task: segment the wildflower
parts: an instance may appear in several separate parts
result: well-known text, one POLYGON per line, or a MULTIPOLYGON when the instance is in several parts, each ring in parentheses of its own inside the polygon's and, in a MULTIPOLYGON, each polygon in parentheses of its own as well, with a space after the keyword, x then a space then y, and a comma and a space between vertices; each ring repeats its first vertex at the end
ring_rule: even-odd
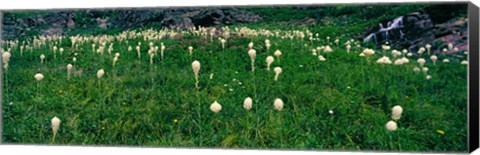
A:
POLYGON ((254 44, 252 43, 254 42, 250 42, 248 45, 249 49, 252 49, 254 44))
POLYGON ((282 71, 282 68, 278 67, 276 67, 274 68, 275 74, 274 80, 277 81, 279 75, 282 71))
POLYGON ((210 80, 213 79, 214 73, 211 73, 210 76, 210 80))
POLYGON ((328 53, 333 52, 333 51, 330 46, 327 45, 326 47, 325 45, 324 52, 328 53))
MULTIPOLYGON (((386 45, 382 45, 382 49, 385 50, 390 50, 390 46, 386 45)), ((387 44, 388 44, 388 43, 387 42, 387 44)))
POLYGON ((359 56, 364 57, 365 55, 363 52, 359 54, 359 56))
POLYGON ((249 97, 247 97, 244 101, 243 107, 247 110, 250 110, 252 107, 252 102, 253 102, 251 98, 249 97))
POLYGON ((397 126, 396 122, 392 121, 390 121, 386 124, 386 128, 390 131, 394 131, 397 130, 397 126))
POLYGON ((436 130, 436 132, 442 135, 444 135, 446 133, 442 130, 436 130))
POLYGON ((402 53, 396 50, 392 50, 392 54, 395 58, 396 57, 402 54, 402 53))
POLYGON ((411 53, 407 53, 407 56, 410 57, 414 54, 411 53))
POLYGON ((460 64, 464 65, 468 65, 468 61, 466 60, 464 60, 460 62, 462 63, 460 64))
POLYGON ((277 58, 278 60, 279 58, 282 54, 282 53, 280 50, 276 50, 274 53, 274 54, 277 58))
POLYGON ((427 73, 429 69, 427 67, 423 67, 422 70, 425 74, 427 73))
POLYGON ((365 49, 364 49, 362 53, 364 53, 365 56, 369 56, 375 54, 375 51, 372 49, 367 49, 369 48, 365 49))
POLYGON ((312 55, 316 56, 317 54, 317 50, 316 49, 312 49, 312 55))
POLYGON ((211 104, 210 109, 212 112, 217 113, 222 109, 222 107, 216 100, 215 102, 211 104))
POLYGON ((407 49, 403 49, 402 52, 403 54, 407 54, 408 52, 408 50, 407 49))
POLYGON ((2 57, 4 65, 5 70, 8 70, 8 66, 11 55, 10 52, 6 51, 8 52, 4 52, 2 55, 2 57))
POLYGON ((226 40, 225 39, 221 39, 222 49, 226 48, 225 47, 226 40))
POLYGON ((386 56, 384 56, 382 57, 376 61, 376 63, 383 64, 391 64, 392 63, 390 59, 386 56))
POLYGON ((426 59, 420 58, 418 60, 417 58, 417 63, 422 67, 423 67, 426 61, 424 60, 426 59))
POLYGON ((281 111, 282 110, 284 105, 283 101, 279 98, 276 98, 274 101, 274 108, 279 111, 281 111))
POLYGON ((426 78, 428 80, 430 80, 432 78, 431 75, 427 75, 426 78))
POLYGON ((401 115, 403 111, 403 108, 401 106, 397 105, 393 107, 392 110, 392 118, 393 120, 397 120, 400 119, 401 115))
POLYGON ((63 54, 64 49, 62 48, 60 48, 59 51, 62 56, 63 54))
POLYGON ((42 54, 40 55, 41 63, 43 63, 44 62, 45 56, 46 55, 42 54))
POLYGON ((255 67, 254 69, 254 63, 256 55, 256 51, 254 49, 250 49, 248 52, 249 55, 251 59, 252 72, 254 72, 255 67))
POLYGON ((39 73, 38 73, 34 75, 34 77, 37 81, 41 81, 44 77, 43 74, 39 73))
POLYGON ((199 61, 196 60, 192 62, 192 69, 194 73, 196 84, 195 82, 196 88, 198 88, 198 80, 199 82, 198 77, 199 71, 201 66, 199 61))
POLYGON ((270 66, 274 61, 274 57, 273 56, 269 56, 266 58, 267 66, 267 70, 269 71, 270 70, 270 66))
POLYGON ((71 64, 68 64, 67 67, 67 75, 68 79, 67 77, 68 81, 70 78, 71 71, 73 67, 71 64))
POLYGON ((434 64, 435 66, 436 63, 437 58, 438 60, 437 56, 433 55, 430 57, 430 58, 434 64))
POLYGON ((421 54, 419 55, 423 54, 424 51, 425 53, 425 48, 423 47, 421 47, 418 51, 417 53, 421 54))
POLYGON ((54 141, 56 135, 60 126, 61 120, 55 116, 51 121, 53 133, 53 137, 52 140, 54 141))
POLYGON ((136 46, 137 54, 137 55, 140 60, 141 55, 140 54, 140 46, 136 46))
POLYGON ((326 61, 326 59, 321 55, 318 56, 319 61, 326 61))
POLYGON ((420 68, 416 67, 414 67, 413 71, 415 72, 419 72, 420 70, 420 68))
POLYGON ((449 59, 446 58, 442 60, 442 62, 447 63, 449 62, 449 59))
POLYGON ((329 113, 332 114, 334 113, 333 110, 329 110, 329 113))
POLYGON ((190 55, 192 55, 193 49, 193 47, 191 46, 189 46, 188 49, 190 55))
POLYGON ((106 72, 102 69, 101 69, 97 71, 97 77, 98 79, 102 78, 105 73, 106 72))
POLYGON ((349 43, 346 47, 347 51, 347 53, 349 53, 351 48, 351 45, 349 43))
POLYGON ((450 43, 448 45, 448 50, 452 50, 453 49, 453 45, 454 44, 450 43))

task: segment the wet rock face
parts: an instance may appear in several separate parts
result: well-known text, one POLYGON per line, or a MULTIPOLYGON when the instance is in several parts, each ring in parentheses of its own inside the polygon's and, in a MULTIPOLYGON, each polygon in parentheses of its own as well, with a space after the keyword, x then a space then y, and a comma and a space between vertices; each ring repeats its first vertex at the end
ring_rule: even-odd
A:
POLYGON ((73 29, 87 29, 91 30, 100 29, 123 29, 138 28, 146 26, 151 26, 159 28, 166 27, 164 28, 187 29, 200 26, 204 27, 213 26, 222 24, 229 25, 237 23, 254 23, 263 19, 262 17, 253 13, 247 11, 234 8, 163 8, 159 9, 126 9, 104 10, 58 11, 53 11, 44 15, 37 15, 26 17, 17 17, 11 13, 6 13, 3 20, 3 39, 12 39, 23 36, 31 35, 33 30, 41 35, 54 35, 59 34, 68 35, 73 29))
MULTIPOLYGON (((370 42, 379 45, 385 44, 387 41, 393 48, 406 49, 414 52, 428 44, 432 44, 432 53, 443 53, 443 49, 447 47, 450 42, 461 51, 466 50, 467 34, 467 23, 462 19, 439 24, 434 24, 427 13, 413 13, 391 20, 380 23, 379 26, 373 27, 369 29, 368 33, 363 34, 364 42, 370 42)), ((454 52, 451 48, 446 52, 454 52)))

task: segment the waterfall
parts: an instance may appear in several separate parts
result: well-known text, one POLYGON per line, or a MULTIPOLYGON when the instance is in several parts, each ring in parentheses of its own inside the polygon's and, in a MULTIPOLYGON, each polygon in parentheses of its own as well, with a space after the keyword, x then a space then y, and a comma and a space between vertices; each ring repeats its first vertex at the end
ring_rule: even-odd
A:
POLYGON ((370 42, 373 37, 376 45, 377 44, 383 42, 389 41, 389 31, 390 31, 398 29, 400 33, 400 38, 403 38, 404 34, 400 29, 404 27, 403 22, 403 17, 405 16, 400 16, 391 21, 388 21, 386 27, 381 23, 379 23, 379 30, 376 32, 371 33, 371 34, 364 38, 364 43, 370 42), (376 33, 380 33, 382 38, 380 39, 382 40, 378 40, 376 35, 378 34, 376 33))

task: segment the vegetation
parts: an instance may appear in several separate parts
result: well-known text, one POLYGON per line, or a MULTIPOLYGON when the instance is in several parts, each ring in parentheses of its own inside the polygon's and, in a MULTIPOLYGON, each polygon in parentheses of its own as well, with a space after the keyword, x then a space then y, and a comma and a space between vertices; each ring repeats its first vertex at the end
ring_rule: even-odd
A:
MULTIPOLYGON (((91 35, 87 33, 78 36, 60 37, 33 37, 26 40, 7 42, 4 51, 9 51, 8 70, 3 73, 3 143, 35 144, 143 146, 168 147, 209 147, 263 149, 283 149, 408 151, 467 152, 467 67, 465 59, 444 54, 436 55, 438 59, 434 64, 429 54, 410 50, 395 57, 393 49, 372 49, 376 52, 370 56, 363 51, 370 47, 352 39, 353 32, 359 32, 364 26, 344 25, 337 22, 330 26, 282 28, 268 22, 250 26, 240 25, 224 28, 212 37, 208 29, 177 31, 165 29, 132 30, 110 35, 91 35), (385 125, 392 120, 392 108, 397 105, 403 108, 401 118, 394 121, 398 127, 393 131, 385 125), (196 60, 201 64, 197 89, 191 63, 196 60), (249 44, 253 43, 255 69, 252 73, 252 57, 248 54, 249 44), (216 101, 223 107, 218 113, 212 112, 209 106, 216 101), (282 111, 274 108, 274 102, 277 98, 282 100, 284 104, 282 111), (266 56, 274 56, 271 71, 267 71, 266 56), (61 124, 55 119, 57 129, 54 140, 51 121, 55 117, 61 120, 61 124), (252 109, 246 110, 243 104, 247 97, 252 98, 252 109), (392 64, 380 64, 377 60, 386 55, 392 64), (424 72, 418 58, 425 58, 428 71, 424 72), (281 67, 282 71, 275 82, 274 67, 281 67), (67 73, 67 64, 73 64, 70 80, 67 73), (39 72, 45 77, 39 81, 33 77, 39 72), (394 63, 402 58, 410 61, 399 65, 394 63), (265 42, 268 38, 272 47, 267 49, 265 42), (162 59, 161 48, 162 44, 166 47, 162 59), (283 53, 279 56, 273 55, 277 49, 283 53), (97 74, 102 68, 105 72, 101 77, 97 74), (224 49, 219 38, 226 40, 224 49), (43 64, 40 59, 42 53, 45 57, 43 64), (190 45, 193 49, 191 55, 188 49, 190 45), (140 59, 136 49, 139 45, 140 59), (60 47, 64 49, 63 55, 59 51, 60 47), (118 62, 113 63, 117 53, 118 62), (417 66, 421 71, 415 72, 417 66)), ((339 6, 325 14, 338 16, 357 10, 350 6, 339 6)), ((354 17, 350 23, 360 22, 365 19, 354 17)), ((410 6, 413 10, 422 6, 410 6)), ((258 12, 269 12, 259 8, 258 12)), ((277 16, 283 20, 287 16, 277 16)), ((290 11, 286 8, 280 12, 290 11)))

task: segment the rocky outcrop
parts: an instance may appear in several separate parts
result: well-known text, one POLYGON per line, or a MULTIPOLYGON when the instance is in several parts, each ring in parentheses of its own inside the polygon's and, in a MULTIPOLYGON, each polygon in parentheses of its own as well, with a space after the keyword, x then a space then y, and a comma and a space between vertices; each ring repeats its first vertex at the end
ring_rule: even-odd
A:
POLYGON ((74 30, 79 29, 94 30, 117 29, 124 30, 134 28, 150 27, 161 28, 167 28, 186 29, 201 26, 229 25, 237 23, 255 23, 263 19, 261 16, 241 9, 233 8, 162 8, 158 9, 124 9, 102 10, 52 11, 41 15, 34 15, 26 17, 18 17, 13 13, 5 13, 4 17, 2 34, 4 39, 13 39, 19 37, 35 34, 46 35, 68 35, 74 30))

